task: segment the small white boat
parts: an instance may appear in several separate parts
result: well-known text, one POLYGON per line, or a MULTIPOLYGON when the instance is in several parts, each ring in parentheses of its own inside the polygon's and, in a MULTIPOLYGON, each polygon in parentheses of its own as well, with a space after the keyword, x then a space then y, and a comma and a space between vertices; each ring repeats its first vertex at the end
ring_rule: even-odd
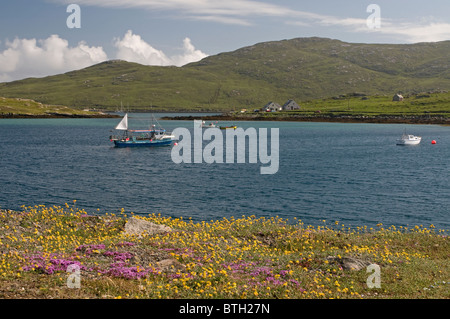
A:
POLYGON ((409 134, 406 134, 404 133, 401 138, 397 140, 397 145, 416 145, 420 144, 421 140, 421 137, 409 134))
POLYGON ((216 126, 215 124, 211 122, 209 125, 206 125, 205 121, 202 121, 202 125, 201 123, 200 127, 205 128, 215 128, 216 126))

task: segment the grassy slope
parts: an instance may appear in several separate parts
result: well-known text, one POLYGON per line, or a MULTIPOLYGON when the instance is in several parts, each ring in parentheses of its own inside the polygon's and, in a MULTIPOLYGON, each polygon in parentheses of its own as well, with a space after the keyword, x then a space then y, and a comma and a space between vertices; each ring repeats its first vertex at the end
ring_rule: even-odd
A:
POLYGON ((0 116, 15 115, 28 115, 32 116, 49 115, 54 115, 58 114, 63 115, 79 115, 86 116, 97 115, 98 112, 80 110, 78 109, 73 109, 65 106, 57 105, 48 105, 28 99, 12 98, 8 98, 0 97, 0 116))
MULTIPOLYGON (((427 92, 423 93, 405 95, 403 101, 399 102, 392 101, 393 97, 385 95, 376 95, 346 94, 330 98, 307 100, 300 104, 300 110, 273 112, 254 112, 253 108, 243 113, 240 111, 225 113, 219 116, 200 116, 204 120, 226 120, 230 121, 243 120, 279 120, 288 121, 323 120, 327 121, 372 122, 377 123, 381 122, 392 123, 408 123, 449 124, 450 116, 450 92, 427 92)), ((165 119, 189 119, 192 117, 185 117, 168 117, 165 119)))
MULTIPOLYGON (((229 53, 207 58, 188 67, 196 67, 201 70, 209 70, 214 73, 220 73, 220 69, 225 69, 232 74, 239 74, 248 79, 257 79, 272 84, 277 90, 286 91, 293 98, 303 101, 309 99, 324 98, 345 93, 360 92, 373 95, 385 93, 391 95, 398 92, 419 92, 431 90, 448 88, 450 84, 450 59, 446 53, 450 48, 450 42, 435 44, 395 45, 351 44, 339 41, 315 38, 279 41, 264 43, 242 49, 229 53)), ((282 103, 288 99, 283 91, 285 97, 277 102, 282 103)))
MULTIPOLYGON (((163 67, 143 66, 138 64, 121 61, 110 61, 81 70, 42 79, 31 79, 0 85, 0 94, 7 96, 24 96, 47 103, 58 101, 62 104, 74 107, 100 107, 114 110, 121 107, 146 110, 216 110, 220 108, 228 109, 232 106, 219 105, 215 99, 215 95, 218 88, 223 85, 232 86, 240 80, 227 77, 223 79, 214 74, 189 68, 163 67)), ((258 81, 245 81, 235 86, 247 86, 251 91, 253 87, 270 92, 272 88, 264 83, 254 83, 258 81)))
POLYGON ((360 96, 342 95, 338 97, 306 101, 302 103, 300 112, 289 112, 289 114, 296 114, 313 113, 319 110, 323 113, 362 115, 370 116, 383 115, 400 115, 404 116, 411 115, 425 115, 429 114, 435 116, 437 115, 445 117, 450 117, 450 93, 436 92, 424 93, 405 95, 403 101, 399 102, 392 101, 393 96, 380 95, 360 97, 360 96))
POLYGON ((81 70, 39 79, 32 79, 0 84, 0 95, 11 97, 27 97, 43 103, 61 104, 79 108, 94 107, 118 108, 122 104, 126 107, 148 110, 230 110, 244 108, 260 108, 272 99, 282 104, 291 97, 299 102, 353 92, 360 92, 372 95, 417 92, 450 88, 450 59, 447 54, 450 48, 450 41, 409 45, 352 44, 335 40, 316 38, 300 38, 291 40, 261 43, 234 51, 208 57, 199 62, 190 64, 180 68, 147 66, 121 61, 110 61, 81 70))

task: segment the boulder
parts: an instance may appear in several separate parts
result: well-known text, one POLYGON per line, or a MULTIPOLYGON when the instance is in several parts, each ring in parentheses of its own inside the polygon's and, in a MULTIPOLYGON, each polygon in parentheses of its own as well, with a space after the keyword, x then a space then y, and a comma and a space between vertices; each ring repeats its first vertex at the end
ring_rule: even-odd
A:
POLYGON ((365 260, 358 259, 351 257, 340 257, 342 258, 330 256, 326 259, 330 262, 335 262, 339 264, 345 270, 353 270, 358 271, 366 268, 373 263, 370 262, 365 260))
POLYGON ((130 235, 134 235, 141 236, 144 234, 151 235, 162 233, 171 232, 172 228, 168 227, 168 226, 156 224, 145 220, 134 217, 130 217, 127 221, 125 225, 125 233, 130 235))
POLYGON ((186 268, 186 266, 182 264, 178 261, 175 259, 165 259, 163 260, 162 260, 157 263, 157 267, 162 271, 165 272, 169 272, 184 271, 186 268))

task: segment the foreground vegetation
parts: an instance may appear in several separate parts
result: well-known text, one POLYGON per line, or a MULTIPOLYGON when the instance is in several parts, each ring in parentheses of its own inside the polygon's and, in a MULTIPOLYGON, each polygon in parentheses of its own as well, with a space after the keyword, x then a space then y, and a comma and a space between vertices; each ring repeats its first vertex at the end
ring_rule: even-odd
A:
POLYGON ((449 244, 446 232, 429 227, 418 226, 411 228, 377 225, 376 229, 364 227, 349 229, 337 221, 324 221, 322 226, 306 226, 298 220, 293 224, 279 218, 257 218, 253 216, 201 222, 157 215, 139 216, 139 219, 171 227, 173 231, 151 235, 131 235, 123 230, 129 216, 123 213, 98 216, 89 215, 83 210, 77 209, 75 205, 22 207, 23 211, 0 210, 0 298, 191 298, 253 298, 438 298, 448 298, 450 266, 448 262, 449 244), (381 288, 369 288, 366 268, 357 271, 345 268, 339 261, 349 257, 380 266, 381 288), (70 273, 66 269, 72 263, 79 267, 81 280, 79 288, 68 287, 70 273))

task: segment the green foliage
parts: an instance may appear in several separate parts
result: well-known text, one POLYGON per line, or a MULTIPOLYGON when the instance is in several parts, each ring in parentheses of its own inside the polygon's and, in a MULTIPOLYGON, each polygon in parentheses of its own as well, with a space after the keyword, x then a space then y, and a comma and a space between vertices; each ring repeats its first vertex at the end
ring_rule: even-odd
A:
POLYGON ((152 214, 134 216, 142 221, 170 227, 172 231, 156 234, 130 234, 124 229, 129 217, 123 211, 119 214, 88 215, 86 211, 77 208, 75 200, 73 206, 24 206, 22 211, 0 210, 0 298, 54 298, 75 299, 94 298, 199 299, 304 299, 335 298, 354 299, 419 299, 449 299, 448 231, 435 229, 434 225, 407 227, 384 226, 380 223, 374 229, 363 226, 350 228, 341 223, 323 220, 323 225, 307 226, 298 220, 290 221, 276 217, 245 216, 198 222, 152 214), (79 265, 80 286, 76 290, 67 286, 69 278, 67 266, 79 265), (367 282, 372 273, 367 268, 369 264, 379 265, 380 287, 370 287, 367 282), (341 263, 345 259, 358 260, 361 266, 353 269, 341 263))
POLYGON ((48 115, 84 115, 82 116, 91 115, 98 115, 98 112, 87 111, 83 110, 73 109, 66 106, 58 105, 48 105, 37 102, 33 100, 28 99, 14 98, 8 98, 0 97, 0 116, 7 116, 12 114, 17 115, 27 115, 31 116, 48 115))
MULTIPOLYGON (((368 116, 388 115, 409 116, 435 116, 450 117, 450 93, 446 92, 431 92, 429 93, 424 93, 405 95, 404 100, 399 102, 393 101, 393 96, 389 95, 379 95, 369 96, 358 94, 349 94, 337 96, 325 99, 318 99, 306 101, 302 103, 300 111, 292 111, 288 112, 290 115, 303 114, 307 113, 314 114, 319 111, 324 114, 344 115, 342 114, 368 116)), ((286 112, 276 114, 281 115, 286 112)))
POLYGON ((117 60, 105 62, 80 70, 38 79, 33 78, 0 84, 0 96, 29 98, 46 104, 61 104, 76 108, 94 107, 115 110, 123 107, 135 110, 158 111, 199 111, 238 110, 242 108, 260 108, 270 101, 277 101, 280 105, 291 98, 300 103, 307 100, 328 97, 350 92, 360 92, 370 95, 392 95, 398 92, 406 94, 447 89, 450 83, 449 57, 450 41, 406 45, 384 44, 352 44, 330 39, 316 38, 299 38, 288 40, 262 43, 240 49, 233 52, 222 53, 182 67, 166 67, 146 66, 117 60))

